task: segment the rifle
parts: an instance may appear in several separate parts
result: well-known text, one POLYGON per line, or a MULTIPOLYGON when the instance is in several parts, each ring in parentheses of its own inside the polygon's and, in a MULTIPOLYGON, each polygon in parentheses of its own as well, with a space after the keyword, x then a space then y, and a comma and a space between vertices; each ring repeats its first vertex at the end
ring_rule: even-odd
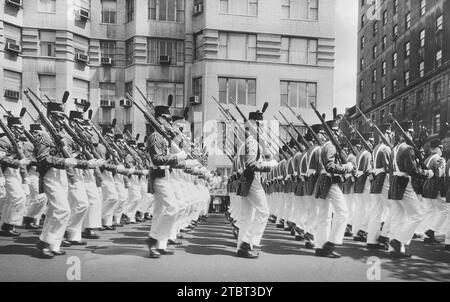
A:
POLYGON ((373 153, 373 149, 369 144, 369 143, 356 128, 353 124, 350 124, 348 120, 344 117, 343 118, 347 123, 352 130, 356 133, 361 140, 363 144, 366 149, 367 150, 371 153, 373 153))
POLYGON ((425 170, 428 170, 428 168, 425 164, 423 155, 415 144, 408 136, 404 130, 400 125, 396 119, 392 116, 391 112, 389 115, 394 125, 400 133, 401 136, 403 137, 407 144, 413 147, 415 154, 419 162, 420 167, 425 170))
POLYGON ((331 130, 326 123, 323 117, 317 109, 313 103, 310 103, 311 106, 315 112, 322 124, 331 142, 335 147, 337 151, 339 157, 342 163, 344 163, 346 162, 346 158, 343 157, 342 149, 339 143, 334 135, 331 130))
POLYGON ((370 125, 376 130, 380 138, 383 142, 386 145, 391 149, 393 149, 393 147, 391 143, 389 142, 385 136, 381 131, 378 126, 363 113, 357 105, 356 108, 361 115, 365 120, 370 125))
MULTIPOLYGON (((292 141, 294 141, 294 142, 298 149, 300 151, 304 150, 305 147, 300 144, 297 139, 290 131, 288 128, 286 128, 286 131, 289 136, 290 136, 292 141)), ((282 124, 280 120, 275 116, 275 120, 278 121, 279 125, 281 126, 282 124)), ((288 123, 288 125, 286 126, 290 126, 292 125, 288 123)))
MULTIPOLYGON (((34 138, 24 126, 24 130, 23 130, 25 135, 30 142, 34 144, 34 138)), ((0 102, 0 108, 2 108, 7 114, 8 112, 9 117, 14 117, 11 111, 6 110, 6 109, 0 102)), ((20 114, 20 118, 24 118, 23 117, 27 111, 25 107, 22 107, 20 114)))
MULTIPOLYGON (((271 128, 268 127, 269 131, 265 129, 265 128, 261 126, 261 127, 268 137, 273 137, 272 136, 276 137, 276 135, 271 128), (270 130, 270 134, 269 132, 270 130)), ((295 155, 293 151, 287 143, 285 142, 280 138, 279 137, 280 142, 287 148, 290 155, 293 156, 295 155)), ((286 160, 289 158, 287 155, 277 143, 275 143, 275 144, 283 154, 286 160)), ((276 141, 272 138, 272 141, 274 142, 276 141)))
POLYGON ((283 118, 291 127, 296 133, 300 139, 302 143, 306 148, 310 148, 311 146, 312 145, 308 142, 306 140, 300 132, 294 127, 292 122, 289 122, 287 118, 285 116, 280 110, 279 112, 280 114, 283 118))
POLYGON ((302 117, 300 114, 297 115, 290 105, 285 102, 284 101, 285 106, 289 109, 298 120, 303 123, 308 130, 312 135, 315 141, 321 146, 323 145, 323 143, 319 138, 317 134, 310 126, 302 117))

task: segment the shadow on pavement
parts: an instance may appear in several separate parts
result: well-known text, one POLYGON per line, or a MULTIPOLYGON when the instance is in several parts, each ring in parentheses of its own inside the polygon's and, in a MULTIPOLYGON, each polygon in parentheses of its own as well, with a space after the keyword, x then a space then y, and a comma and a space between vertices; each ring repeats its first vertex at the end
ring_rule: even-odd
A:
POLYGON ((38 251, 36 247, 27 246, 23 245, 18 245, 14 244, 14 245, 1 246, 0 249, 0 255, 24 255, 29 256, 34 258, 38 258, 38 251))

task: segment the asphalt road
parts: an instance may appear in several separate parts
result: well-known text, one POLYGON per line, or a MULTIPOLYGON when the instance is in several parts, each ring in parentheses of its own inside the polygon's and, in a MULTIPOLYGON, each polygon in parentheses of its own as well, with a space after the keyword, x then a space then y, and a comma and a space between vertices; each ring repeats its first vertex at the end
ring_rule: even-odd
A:
POLYGON ((211 214, 207 221, 201 224, 192 232, 184 236, 184 245, 176 248, 176 254, 172 256, 165 256, 160 259, 149 259, 145 242, 150 224, 146 223, 126 226, 115 231, 101 232, 102 238, 98 240, 90 240, 87 246, 65 248, 67 255, 50 260, 37 259, 35 245, 38 233, 25 231, 19 239, 0 237, 0 281, 70 281, 67 276, 77 276, 73 270, 80 264, 79 276, 82 281, 150 281, 156 282, 167 281, 192 282, 197 281, 259 282, 342 281, 368 281, 367 270, 376 271, 376 263, 380 263, 380 273, 381 281, 450 281, 450 253, 445 251, 442 245, 428 246, 419 241, 413 241, 409 250, 413 253, 414 258, 403 260, 391 260, 385 252, 366 251, 363 244, 347 240, 339 250, 344 257, 337 259, 316 258, 312 251, 304 249, 302 242, 295 241, 287 232, 277 229, 269 223, 264 234, 262 252, 259 259, 253 260, 238 258, 235 254, 235 241, 230 227, 223 215, 211 214), (379 262, 367 263, 371 256, 378 256, 379 262))

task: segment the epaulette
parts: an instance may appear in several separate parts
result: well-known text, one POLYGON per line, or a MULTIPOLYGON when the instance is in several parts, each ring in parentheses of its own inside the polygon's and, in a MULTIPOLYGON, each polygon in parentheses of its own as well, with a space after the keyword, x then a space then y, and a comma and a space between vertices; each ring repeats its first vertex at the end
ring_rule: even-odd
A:
POLYGON ((49 147, 55 146, 56 147, 55 143, 51 136, 46 132, 41 130, 35 132, 35 139, 36 145, 43 145, 49 147))

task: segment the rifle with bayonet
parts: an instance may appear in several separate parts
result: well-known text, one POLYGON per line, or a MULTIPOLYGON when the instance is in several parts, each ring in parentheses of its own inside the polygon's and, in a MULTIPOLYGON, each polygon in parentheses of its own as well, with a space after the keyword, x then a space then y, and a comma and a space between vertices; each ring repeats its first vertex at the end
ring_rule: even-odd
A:
POLYGON ((385 136, 381 131, 378 126, 363 113, 357 105, 356 108, 361 115, 365 120, 370 125, 375 129, 383 143, 389 147, 391 149, 393 149, 393 145, 389 142, 385 136))
POLYGON ((343 118, 349 126, 358 136, 362 142, 366 150, 367 150, 371 153, 373 153, 373 149, 370 145, 368 141, 364 138, 362 134, 357 130, 355 126, 348 121, 344 116, 343 118))
POLYGON ((295 112, 290 105, 285 102, 284 103, 284 104, 292 113, 300 122, 302 122, 307 129, 311 134, 312 135, 314 140, 316 141, 318 145, 322 146, 323 144, 323 143, 319 138, 317 134, 310 126, 302 117, 300 114, 295 113, 295 112))

